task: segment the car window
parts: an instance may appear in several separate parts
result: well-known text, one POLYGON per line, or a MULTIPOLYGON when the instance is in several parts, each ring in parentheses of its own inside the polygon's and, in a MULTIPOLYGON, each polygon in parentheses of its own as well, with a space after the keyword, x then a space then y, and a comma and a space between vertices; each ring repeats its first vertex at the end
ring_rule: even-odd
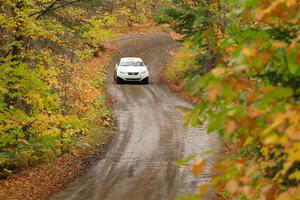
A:
POLYGON ((126 60, 128 61, 121 61, 119 66, 144 66, 144 63, 141 61, 130 61, 126 60))

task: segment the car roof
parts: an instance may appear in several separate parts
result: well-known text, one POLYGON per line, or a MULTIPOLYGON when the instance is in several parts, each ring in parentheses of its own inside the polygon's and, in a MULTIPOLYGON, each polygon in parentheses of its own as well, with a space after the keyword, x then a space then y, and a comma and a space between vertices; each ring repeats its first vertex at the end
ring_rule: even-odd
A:
POLYGON ((142 61, 142 59, 137 57, 125 57, 121 58, 121 61, 142 61))

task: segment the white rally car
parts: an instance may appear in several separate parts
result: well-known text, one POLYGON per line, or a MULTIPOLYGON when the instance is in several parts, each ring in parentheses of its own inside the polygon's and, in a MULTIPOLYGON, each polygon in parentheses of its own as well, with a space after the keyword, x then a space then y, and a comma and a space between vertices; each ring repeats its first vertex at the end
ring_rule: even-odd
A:
POLYGON ((149 82, 149 73, 148 68, 144 63, 141 58, 129 57, 125 57, 120 59, 118 63, 116 64, 114 72, 114 79, 117 84, 129 81, 133 81, 140 82, 146 84, 150 83, 149 82))

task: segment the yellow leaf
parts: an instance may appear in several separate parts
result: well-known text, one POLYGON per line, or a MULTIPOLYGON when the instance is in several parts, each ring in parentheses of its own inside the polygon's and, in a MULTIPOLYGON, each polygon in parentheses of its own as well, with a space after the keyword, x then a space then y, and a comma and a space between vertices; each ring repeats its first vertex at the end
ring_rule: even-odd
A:
POLYGON ((252 57, 256 55, 256 50, 255 49, 246 47, 246 48, 243 49, 242 52, 245 56, 250 57, 252 57))
POLYGON ((286 173, 293 165, 294 162, 290 161, 284 163, 284 167, 282 171, 282 174, 286 173))
POLYGON ((271 144, 275 144, 279 142, 279 137, 276 135, 273 135, 269 136, 264 139, 264 143, 268 145, 271 144))
POLYGON ((287 118, 287 117, 286 113, 280 113, 276 115, 271 126, 270 126, 263 131, 263 135, 266 135, 267 134, 274 129, 283 123, 287 118))
POLYGON ((199 187, 199 192, 201 196, 207 195, 206 194, 208 191, 208 185, 206 184, 204 184, 199 187))
POLYGON ((292 151, 288 153, 288 159, 286 160, 293 162, 295 162, 300 161, 300 152, 298 151, 292 151))
POLYGON ((25 144, 29 145, 27 144, 29 144, 26 140, 22 139, 19 139, 18 137, 18 142, 25 144))
POLYGON ((282 48, 286 46, 286 43, 285 43, 281 41, 274 41, 273 43, 272 41, 272 46, 278 48, 282 48))
POLYGON ((300 179, 300 171, 295 171, 297 172, 293 172, 293 173, 289 175, 289 179, 292 179, 290 180, 295 179, 299 181, 300 179))
POLYGON ((192 171, 194 176, 198 176, 203 172, 205 164, 205 160, 201 158, 197 163, 193 165, 193 169, 192 171))
POLYGON ((215 68, 211 71, 214 76, 218 77, 224 74, 225 72, 225 68, 221 67, 217 67, 219 68, 215 68))
POLYGON ((191 111, 193 109, 183 106, 175 106, 176 110, 180 112, 186 113, 191 111))

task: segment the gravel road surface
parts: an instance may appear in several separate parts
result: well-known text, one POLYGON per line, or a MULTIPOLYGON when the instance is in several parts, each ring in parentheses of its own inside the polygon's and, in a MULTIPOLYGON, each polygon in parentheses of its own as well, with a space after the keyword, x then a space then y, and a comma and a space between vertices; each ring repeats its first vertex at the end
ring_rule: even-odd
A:
MULTIPOLYGON (((129 35, 116 42, 122 51, 120 56, 130 56, 141 57, 148 66, 151 74, 149 85, 131 84, 116 85, 113 81, 113 66, 106 83, 109 93, 118 99, 114 109, 118 125, 117 134, 107 155, 85 174, 71 183, 62 191, 50 199, 54 200, 173 200, 177 195, 197 191, 198 184, 209 182, 210 178, 209 168, 214 162, 218 153, 205 155, 207 164, 203 174, 196 178, 192 176, 189 166, 174 166, 176 161, 192 154, 212 149, 219 153, 221 144, 215 134, 207 134, 204 128, 183 128, 183 113, 175 109, 176 106, 192 107, 191 104, 173 94, 164 86, 159 81, 161 71, 169 59, 169 51, 178 49, 180 44, 172 40, 167 34, 162 33, 144 34, 129 35)), ((208 195, 206 199, 211 199, 213 195, 208 195)))

